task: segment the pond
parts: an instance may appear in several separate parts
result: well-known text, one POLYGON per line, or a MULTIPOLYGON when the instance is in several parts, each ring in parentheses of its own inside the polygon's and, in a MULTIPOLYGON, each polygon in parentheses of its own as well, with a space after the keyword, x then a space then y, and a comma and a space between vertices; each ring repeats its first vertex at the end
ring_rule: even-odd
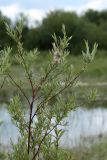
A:
POLYGON ((107 110, 106 108, 98 107, 100 108, 86 109, 81 107, 81 108, 76 109, 76 110, 69 113, 67 119, 68 124, 65 129, 65 132, 63 136, 61 141, 61 145, 66 147, 69 148, 70 148, 81 143, 85 143, 84 142, 89 144, 89 140, 92 143, 94 143, 94 140, 98 140, 104 136, 106 135, 107 131, 107 110))
MULTIPOLYGON (((101 137, 101 136, 106 134, 107 132, 107 109, 99 107, 100 108, 87 109, 80 107, 81 108, 77 108, 76 110, 69 113, 67 118, 66 119, 68 123, 66 127, 65 128, 65 132, 61 140, 60 144, 65 147, 70 148, 74 146, 79 144, 80 141, 84 139, 85 140, 88 138, 86 137, 96 136, 101 137)), ((15 143, 17 142, 18 134, 19 136, 18 130, 13 124, 10 116, 7 109, 6 109, 5 105, 1 107, 0 108, 0 120, 4 121, 3 122, 3 123, 0 127, 0 143, 8 147, 11 141, 11 140, 15 143)))

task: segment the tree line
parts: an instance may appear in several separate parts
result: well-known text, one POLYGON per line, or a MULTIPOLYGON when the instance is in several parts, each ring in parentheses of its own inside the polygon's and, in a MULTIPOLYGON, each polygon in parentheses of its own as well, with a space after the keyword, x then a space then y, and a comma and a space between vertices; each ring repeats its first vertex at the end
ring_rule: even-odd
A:
MULTIPOLYGON (((71 44, 69 47, 72 53, 79 54, 80 54, 79 50, 84 47, 84 40, 87 39, 91 45, 95 42, 99 44, 99 49, 102 50, 107 50, 107 10, 99 11, 94 10, 90 9, 91 10, 87 10, 84 14, 80 15, 78 15, 74 12, 66 12, 62 10, 58 10, 52 11, 45 16, 45 18, 34 27, 29 27, 27 18, 22 14, 20 16, 23 18, 24 24, 22 36, 22 40, 25 48, 28 50, 36 48, 38 48, 41 50, 46 50, 51 49, 53 40, 52 36, 54 33, 58 36, 62 36, 62 32, 61 29, 63 24, 64 24, 66 28, 67 36, 68 36, 72 35, 71 44)), ((14 28, 18 22, 17 18, 14 25, 11 20, 0 12, 0 48, 2 48, 8 45, 10 45, 15 46, 14 42, 9 38, 5 31, 5 24, 4 22, 8 23, 9 25, 13 25, 14 28)))

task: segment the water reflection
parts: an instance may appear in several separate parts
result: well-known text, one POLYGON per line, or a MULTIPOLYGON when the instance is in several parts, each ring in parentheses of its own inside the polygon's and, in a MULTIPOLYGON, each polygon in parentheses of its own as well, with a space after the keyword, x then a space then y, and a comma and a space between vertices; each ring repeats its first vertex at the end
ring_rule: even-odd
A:
MULTIPOLYGON (((61 140, 61 145, 67 147, 71 147, 78 144, 80 140, 88 136, 95 136, 95 135, 99 136, 103 135, 107 133, 107 109, 103 108, 96 108, 88 110, 89 109, 81 108, 77 108, 76 110, 69 113, 67 118, 65 119, 68 121, 68 125, 65 128, 65 132, 61 140)), ((17 142, 18 134, 19 136, 18 130, 13 124, 11 120, 11 118, 5 106, 5 105, 0 108, 0 120, 3 120, 3 124, 0 127, 0 143, 1 143, 8 146, 9 145, 11 140, 16 143, 17 142)))
POLYGON ((7 146, 10 144, 11 140, 15 142, 16 144, 18 135, 18 131, 17 127, 14 127, 16 126, 12 123, 11 118, 9 114, 7 109, 6 108, 4 104, 1 108, 0 106, 0 120, 4 121, 3 122, 3 123, 0 127, 0 143, 4 145, 8 145, 7 146))
MULTIPOLYGON (((91 141, 91 137, 97 137, 101 138, 101 136, 106 135, 107 131, 107 109, 105 108, 97 108, 91 109, 79 108, 74 111, 69 113, 67 118, 68 124, 66 128, 65 129, 65 133, 62 138, 61 143, 63 146, 71 148, 71 147, 79 144, 80 142, 80 141, 84 140, 86 141, 89 136, 91 141)), ((93 139, 92 140, 93 142, 93 139)))

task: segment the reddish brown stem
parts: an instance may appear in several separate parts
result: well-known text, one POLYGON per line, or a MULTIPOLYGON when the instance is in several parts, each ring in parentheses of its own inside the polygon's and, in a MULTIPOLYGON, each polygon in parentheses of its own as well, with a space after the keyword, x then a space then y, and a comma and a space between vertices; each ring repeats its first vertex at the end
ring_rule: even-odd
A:
POLYGON ((4 79, 0 87, 0 89, 2 89, 4 85, 6 78, 5 76, 4 79))
POLYGON ((40 150, 42 144, 46 137, 57 127, 59 123, 58 123, 54 125, 53 128, 48 131, 47 130, 41 141, 38 147, 38 149, 34 156, 33 156, 32 160, 36 160, 35 159, 37 156, 40 150))
POLYGON ((41 87, 48 77, 49 75, 53 70, 53 68, 54 70, 56 66, 54 65, 52 65, 48 72, 46 74, 41 80, 37 88, 35 87, 34 91, 35 93, 34 97, 36 98, 36 96, 41 87))
POLYGON ((26 99, 29 105, 30 105, 30 102, 28 98, 23 90, 14 79, 9 73, 8 76, 16 86, 20 91, 26 99))
POLYGON ((33 100, 30 106, 30 111, 29 122, 28 135, 28 155, 30 150, 31 137, 31 129, 32 117, 33 104, 33 100))
POLYGON ((55 94, 49 98, 48 97, 40 103, 38 107, 37 108, 37 109, 32 117, 32 121, 33 119, 34 118, 36 114, 39 110, 43 104, 43 103, 47 103, 46 102, 51 100, 61 93, 72 84, 73 84, 78 77, 85 71, 83 70, 82 70, 78 73, 77 73, 75 77, 67 84, 55 94))

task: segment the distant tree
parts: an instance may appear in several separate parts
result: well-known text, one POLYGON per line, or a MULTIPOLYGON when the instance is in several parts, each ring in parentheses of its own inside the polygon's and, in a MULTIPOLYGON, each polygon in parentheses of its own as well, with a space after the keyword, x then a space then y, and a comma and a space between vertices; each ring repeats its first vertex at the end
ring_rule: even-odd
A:
MULTIPOLYGON (((51 12, 48 14, 47 15, 43 20, 41 25, 34 30, 32 30, 32 33, 36 32, 35 33, 34 35, 37 34, 38 42, 36 40, 35 47, 37 42, 38 45, 39 43, 39 48, 42 49, 48 49, 52 47, 51 42, 52 42, 52 38, 51 36, 54 32, 57 36, 61 36, 62 32, 61 34, 61 27, 63 23, 66 27, 66 29, 67 35, 71 35, 71 32, 73 35, 74 30, 75 30, 78 23, 79 18, 78 17, 76 14, 77 13, 65 12, 61 10, 58 11, 55 11, 51 12)), ((30 38, 32 37, 33 40, 33 33, 32 36, 30 38)))
MULTIPOLYGON (((36 48, 36 47, 40 48, 40 43, 39 42, 41 38, 40 37, 40 33, 39 28, 30 28, 27 33, 26 36, 26 38, 24 40, 24 44, 25 48, 29 50, 32 49, 36 48)), ((25 34, 22 35, 25 36, 25 34)))
POLYGON ((6 46, 11 45, 9 46, 15 47, 14 41, 13 41, 9 38, 5 32, 5 22, 16 27, 20 20, 21 19, 23 20, 24 28, 23 26, 22 37, 22 41, 25 49, 30 50, 36 48, 36 47, 41 50, 47 50, 52 48, 52 44, 53 40, 51 35, 56 34, 56 36, 58 36, 62 37, 61 28, 63 23, 65 25, 66 29, 66 33, 68 37, 72 34, 72 44, 71 42, 68 48, 74 54, 80 54, 80 52, 79 52, 83 47, 84 43, 84 39, 88 39, 91 46, 95 41, 100 44, 99 45, 99 49, 103 50, 101 49, 107 50, 107 10, 102 11, 98 11, 90 9, 91 10, 86 11, 83 16, 79 16, 74 12, 66 12, 62 10, 57 10, 49 12, 46 16, 42 21, 41 23, 37 23, 36 27, 29 27, 28 18, 22 13, 21 13, 17 16, 15 21, 13 25, 10 19, 5 16, 0 12, 0 38, 1 36, 0 43, 0 47, 1 49, 6 46), (77 46, 78 43, 78 48, 77 46))
POLYGON ((104 21, 102 22, 107 21, 107 10, 104 10, 100 12, 100 18, 101 22, 104 21))
POLYGON ((9 44, 10 45, 12 40, 8 37, 5 31, 6 30, 5 27, 5 23, 9 24, 10 26, 11 24, 11 20, 5 16, 1 14, 3 13, 0 12, 0 49, 4 48, 3 47, 4 45, 4 47, 8 45, 9 44))
MULTIPOLYGON (((28 20, 27 16, 24 15, 24 13, 20 13, 16 18, 15 23, 14 25, 17 26, 21 19, 23 21, 23 25, 22 36, 22 41, 25 42, 26 42, 27 36, 28 32, 29 34, 29 29, 28 20)), ((31 43, 29 40, 29 45, 31 43)), ((26 48, 28 47, 26 46, 25 46, 26 48)), ((34 38, 34 37, 33 36, 33 38, 34 38)))
POLYGON ((100 21, 99 23, 100 19, 100 15, 99 11, 94 10, 90 9, 87 11, 86 12, 84 15, 84 18, 89 21, 98 25, 99 25, 100 21))

